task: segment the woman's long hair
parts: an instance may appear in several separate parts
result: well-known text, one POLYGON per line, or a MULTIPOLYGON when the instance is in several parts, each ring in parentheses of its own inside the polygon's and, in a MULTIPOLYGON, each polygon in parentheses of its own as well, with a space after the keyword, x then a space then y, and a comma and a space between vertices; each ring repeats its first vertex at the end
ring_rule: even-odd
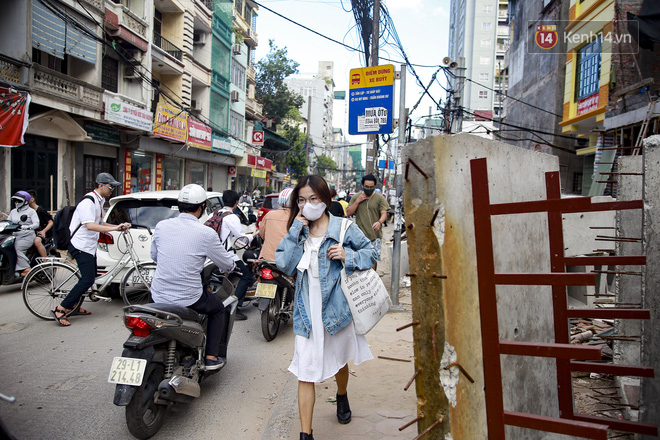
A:
POLYGON ((326 206, 325 214, 329 213, 329 209, 331 205, 332 201, 329 188, 326 181, 321 176, 315 175, 308 175, 301 178, 295 188, 294 188, 289 200, 290 210, 289 219, 287 225, 287 229, 289 229, 300 211, 298 204, 298 198, 301 189, 306 186, 310 186, 315 193, 326 206))

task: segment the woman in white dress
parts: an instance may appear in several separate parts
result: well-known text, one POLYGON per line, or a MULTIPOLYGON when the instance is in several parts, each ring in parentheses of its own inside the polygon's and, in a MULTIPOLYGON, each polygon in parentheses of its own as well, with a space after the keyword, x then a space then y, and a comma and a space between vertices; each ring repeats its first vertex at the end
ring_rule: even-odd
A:
POLYGON ((290 276, 297 272, 293 322, 296 335, 294 356, 289 369, 299 380, 298 399, 301 427, 300 440, 312 440, 312 421, 315 398, 315 384, 334 376, 337 383, 337 417, 340 424, 350 423, 351 413, 347 395, 349 372, 347 362, 352 359, 356 365, 373 358, 364 336, 356 334, 348 304, 341 290, 340 273, 343 263, 349 275, 356 269, 369 269, 375 262, 377 257, 372 244, 355 224, 351 224, 346 233, 343 246, 339 242, 341 219, 330 214, 328 209, 331 204, 330 190, 322 176, 310 175, 300 179, 291 196, 291 211, 288 224, 289 232, 280 243, 276 252, 276 261, 279 267, 290 276))

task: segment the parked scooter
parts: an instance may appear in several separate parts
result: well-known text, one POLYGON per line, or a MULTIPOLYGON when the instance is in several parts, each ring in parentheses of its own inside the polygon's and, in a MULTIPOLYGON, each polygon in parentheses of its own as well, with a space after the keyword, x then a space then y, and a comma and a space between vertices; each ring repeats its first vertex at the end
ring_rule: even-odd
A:
POLYGON ((286 324, 292 317, 293 313, 293 303, 295 288, 295 279, 287 275, 279 269, 274 261, 270 261, 263 259, 257 260, 251 259, 247 261, 257 266, 258 284, 254 295, 258 301, 257 305, 261 313, 261 322, 262 334, 267 341, 272 341, 277 335, 280 325, 280 320, 286 324))
MULTIPOLYGON (((204 367, 207 317, 186 307, 158 303, 143 305, 124 306, 124 321, 131 334, 124 344, 123 356, 114 358, 108 381, 117 384, 113 404, 126 407, 126 422, 131 434, 137 438, 144 439, 151 437, 160 429, 171 406, 179 402, 189 402, 200 395, 200 381, 220 370, 206 371, 204 367)), ((220 356, 226 359, 226 353, 233 326, 238 299, 233 295, 234 287, 227 276, 214 269, 205 279, 205 288, 222 299, 226 309, 226 327, 221 340, 220 356)))
MULTIPOLYGON (((6 220, 0 221, 0 285, 12 284, 22 282, 23 278, 15 276, 15 271, 17 256, 14 245, 15 239, 13 233, 20 230, 21 225, 6 220)), ((27 256, 30 262, 30 268, 39 264, 39 255, 33 245, 28 251, 27 256)), ((46 250, 48 256, 60 256, 51 240, 44 243, 46 250)))

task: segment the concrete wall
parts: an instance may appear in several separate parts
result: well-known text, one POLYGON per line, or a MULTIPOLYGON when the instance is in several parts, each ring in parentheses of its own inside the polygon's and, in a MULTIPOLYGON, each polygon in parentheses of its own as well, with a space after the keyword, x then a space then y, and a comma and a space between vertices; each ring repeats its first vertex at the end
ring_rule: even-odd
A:
MULTIPOLYGON (((403 163, 410 157, 431 177, 427 180, 411 166, 409 170, 410 181, 405 183, 405 201, 406 223, 417 225, 407 231, 410 261, 410 271, 418 275, 412 279, 413 320, 422 317, 430 310, 438 315, 430 319, 441 322, 439 348, 446 342, 455 348, 457 359, 476 382, 472 384, 461 375, 455 388, 456 398, 455 406, 447 405, 450 422, 442 424, 445 433, 451 432, 454 439, 486 439, 487 435, 477 271, 470 166, 470 159, 486 157, 488 161, 489 183, 491 203, 545 199, 545 172, 560 170, 556 156, 531 151, 469 135, 462 134, 453 136, 438 136, 415 143, 404 150, 403 163), (435 209, 441 210, 433 232, 429 233, 428 225, 435 209), (433 270, 445 274, 449 278, 440 281, 429 276, 433 270)), ((546 214, 493 217, 493 240, 496 272, 550 272, 550 258, 546 214)), ((508 356, 501 356, 504 409, 558 417, 556 373, 554 360, 508 356)), ((553 326, 551 291, 549 287, 529 286, 499 286, 498 292, 499 339, 514 341, 553 342, 553 326)), ((539 439, 554 438, 547 433, 508 427, 507 439, 539 439)), ((415 330, 415 357, 417 362, 431 349, 419 337, 421 330, 415 330)), ((425 399, 418 396, 420 412, 424 411, 425 399)))
MULTIPOLYGON (((660 168, 660 136, 653 136, 644 140, 644 200, 645 204, 644 213, 644 250, 647 257, 647 264, 644 269, 644 283, 642 297, 642 307, 651 310, 651 319, 642 322, 641 359, 643 365, 656 367, 655 379, 642 378, 640 421, 658 424, 660 420, 660 355, 660 274, 660 225, 660 183, 660 176, 657 172, 660 168)), ((654 438, 650 436, 642 436, 644 440, 654 438)))

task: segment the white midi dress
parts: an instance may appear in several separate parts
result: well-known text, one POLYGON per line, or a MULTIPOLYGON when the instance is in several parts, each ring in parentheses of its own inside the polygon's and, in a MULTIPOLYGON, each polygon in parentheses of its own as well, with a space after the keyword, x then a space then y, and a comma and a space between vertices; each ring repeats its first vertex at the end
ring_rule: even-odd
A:
POLYGON ((318 253, 323 237, 309 237, 304 244, 304 254, 297 268, 302 272, 307 271, 309 290, 309 308, 308 313, 311 323, 311 331, 308 339, 297 334, 295 338, 295 349, 293 359, 289 369, 300 381, 318 383, 332 377, 351 359, 355 365, 374 358, 364 335, 357 335, 352 321, 337 333, 330 335, 324 327, 322 317, 322 304, 321 289, 318 270, 318 253))

